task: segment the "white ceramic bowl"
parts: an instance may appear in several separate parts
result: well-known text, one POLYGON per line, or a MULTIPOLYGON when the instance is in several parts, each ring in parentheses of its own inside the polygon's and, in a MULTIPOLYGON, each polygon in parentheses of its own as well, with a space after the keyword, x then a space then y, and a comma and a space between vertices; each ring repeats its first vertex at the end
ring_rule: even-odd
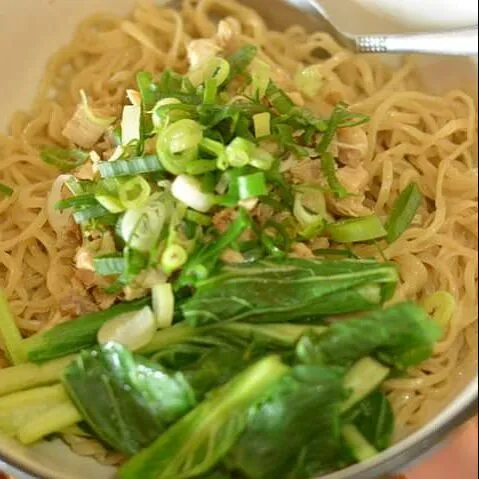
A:
MULTIPOLYGON (((99 10, 111 10, 119 13, 126 12, 134 0, 0 0, 0 62, 2 69, 0 84, 2 95, 0 106, 0 130, 5 126, 10 115, 15 109, 28 107, 48 56, 66 42, 74 27, 82 17, 99 10)), ((477 378, 468 378, 469 382, 445 410, 432 422, 420 431, 384 453, 372 461, 332 475, 327 479, 370 479, 398 469, 427 452, 455 427, 469 417, 476 404, 477 396, 477 378)), ((114 475, 114 470, 99 465, 92 460, 78 457, 71 453, 68 448, 58 441, 43 443, 27 449, 0 435, 0 468, 15 474, 16 479, 30 478, 61 479, 111 479, 114 475)), ((429 88, 437 92, 454 87, 474 89, 477 81, 477 62, 471 59, 437 58, 426 58, 421 61, 421 73, 429 88)), ((343 27, 351 31, 359 29, 374 31, 386 30, 397 31, 398 26, 377 16, 369 15, 352 0, 321 0, 343 27)), ((314 21, 285 7, 283 0, 242 0, 246 4, 255 5, 274 26, 283 27, 291 23, 301 22, 314 29, 314 21)), ((407 15, 406 4, 429 5, 437 0, 374 0, 375 4, 383 7, 390 12, 393 4, 403 23, 413 28, 417 23, 416 15, 407 15)), ((450 14, 457 14, 462 6, 470 1, 443 0, 444 7, 440 13, 437 8, 426 12, 431 17, 439 13, 438 25, 450 14)), ((373 0, 356 0, 365 3, 373 0)), ((297 3, 301 0, 288 0, 297 3)))

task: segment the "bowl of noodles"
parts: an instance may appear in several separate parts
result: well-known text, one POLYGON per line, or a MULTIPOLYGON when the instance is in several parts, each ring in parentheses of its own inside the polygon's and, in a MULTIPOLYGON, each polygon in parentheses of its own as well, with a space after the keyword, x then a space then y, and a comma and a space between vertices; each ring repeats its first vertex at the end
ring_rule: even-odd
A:
MULTIPOLYGON (((0 142, 0 464, 17 477, 57 479, 158 478, 248 479, 285 478, 371 479, 394 473, 425 454, 474 413, 477 400, 477 259, 478 217, 476 91, 476 59, 356 56, 336 42, 319 19, 282 1, 192 0, 172 1, 23 1, 8 5, 2 16, 0 56, 5 67, 0 142)), ((346 16, 335 2, 324 2, 348 28, 398 31, 403 27, 368 15, 352 3, 346 16)))

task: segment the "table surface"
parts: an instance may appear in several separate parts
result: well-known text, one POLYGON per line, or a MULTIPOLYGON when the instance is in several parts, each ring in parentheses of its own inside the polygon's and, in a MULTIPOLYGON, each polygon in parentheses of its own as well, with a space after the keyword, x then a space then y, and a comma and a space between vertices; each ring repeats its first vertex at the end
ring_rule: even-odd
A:
MULTIPOLYGON (((404 479, 449 479, 453 478, 470 479, 476 479, 478 476, 478 424, 476 419, 466 426, 453 437, 445 447, 428 459, 425 463, 415 467, 413 470, 405 472, 404 479)), ((0 470, 0 479, 17 479, 4 475, 0 470)))

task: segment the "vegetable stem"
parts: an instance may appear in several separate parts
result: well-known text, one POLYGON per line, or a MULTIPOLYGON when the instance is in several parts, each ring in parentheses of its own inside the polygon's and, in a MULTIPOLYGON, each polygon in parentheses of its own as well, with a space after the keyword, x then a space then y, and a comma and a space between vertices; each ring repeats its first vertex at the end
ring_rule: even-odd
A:
POLYGON ((347 425, 342 428, 342 435, 349 447, 353 455, 358 462, 363 462, 373 458, 378 455, 378 451, 371 445, 361 433, 357 427, 353 425, 347 425))
MULTIPOLYGON (((22 348, 22 337, 20 332, 10 311, 7 299, 5 294, 0 288, 0 338, 2 338, 6 348, 7 354, 11 362, 16 365, 26 361, 25 355, 22 348)), ((0 390, 2 386, 0 383, 0 390)))

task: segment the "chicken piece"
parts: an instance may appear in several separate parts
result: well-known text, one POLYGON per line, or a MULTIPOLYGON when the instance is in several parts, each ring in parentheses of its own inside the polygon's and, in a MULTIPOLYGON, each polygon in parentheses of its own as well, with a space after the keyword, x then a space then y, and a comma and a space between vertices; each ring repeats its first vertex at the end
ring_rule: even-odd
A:
POLYGON ((225 233, 233 220, 236 218, 237 213, 234 209, 230 208, 225 208, 214 215, 212 221, 213 226, 221 233, 225 233))
POLYGON ((357 167, 366 159, 369 149, 369 145, 368 138, 364 130, 360 127, 354 127, 352 128, 347 128, 339 130, 337 137, 338 157, 340 162, 345 165, 352 167, 357 167))
POLYGON ((236 18, 232 17, 228 17, 219 22, 218 29, 215 39, 218 46, 227 52, 231 53, 237 50, 240 46, 242 29, 240 22, 236 18))
POLYGON ((110 308, 116 302, 117 296, 109 294, 105 292, 103 287, 96 287, 90 292, 95 302, 101 310, 106 310, 110 308))
POLYGON ((75 144, 83 148, 88 149, 92 148, 100 139, 106 131, 106 127, 102 125, 92 122, 88 117, 83 106, 79 105, 72 118, 67 123, 62 133, 64 137, 71 141, 75 144))
POLYGON ((297 242, 292 245, 292 248, 290 254, 291 257, 298 258, 307 259, 311 259, 315 258, 315 256, 313 252, 306 244, 297 242))
POLYGON ((245 262, 245 259, 241 253, 230 248, 227 248, 221 255, 221 260, 224 262, 234 264, 240 264, 245 262))
POLYGON ((88 180, 93 181, 95 176, 94 166, 92 162, 91 161, 87 161, 75 171, 74 175, 77 179, 84 180, 88 180))
POLYGON ((355 168, 348 166, 338 169, 337 176, 340 182, 351 195, 343 199, 339 199, 330 194, 327 195, 327 203, 330 210, 335 213, 341 216, 356 217, 366 216, 372 214, 372 210, 364 205, 365 197, 365 193, 369 180, 369 174, 365 168, 361 166, 355 168))
POLYGON ((324 182, 321 169, 321 160, 317 159, 306 159, 301 161, 294 165, 290 170, 294 183, 299 184, 307 184, 322 185, 324 182))
POLYGON ((81 270, 93 272, 95 271, 94 264, 94 253, 87 247, 80 247, 76 252, 74 260, 77 270, 81 270))
POLYGON ((60 301, 60 310, 62 314, 68 315, 74 318, 90 313, 100 310, 93 300, 88 296, 86 292, 78 289, 74 289, 65 295, 60 301))
POLYGON ((190 42, 187 47, 187 55, 190 65, 190 70, 195 70, 205 64, 208 60, 217 55, 222 51, 221 47, 212 39, 197 39, 190 42))

